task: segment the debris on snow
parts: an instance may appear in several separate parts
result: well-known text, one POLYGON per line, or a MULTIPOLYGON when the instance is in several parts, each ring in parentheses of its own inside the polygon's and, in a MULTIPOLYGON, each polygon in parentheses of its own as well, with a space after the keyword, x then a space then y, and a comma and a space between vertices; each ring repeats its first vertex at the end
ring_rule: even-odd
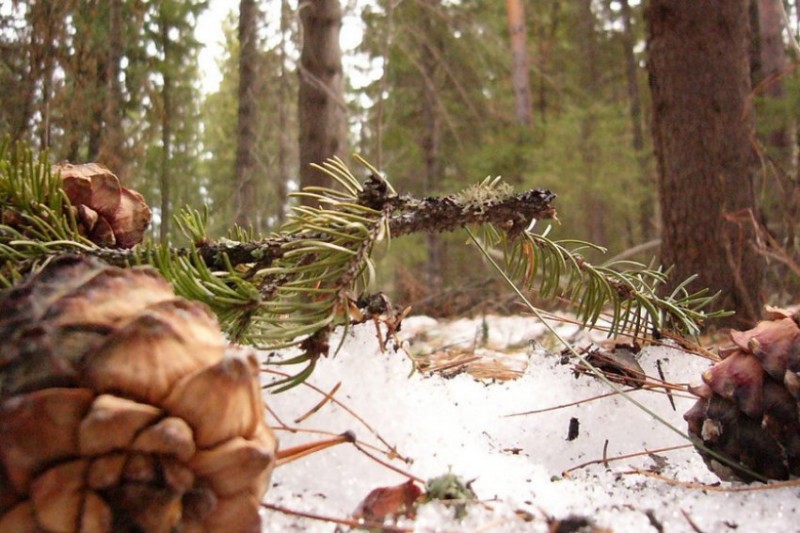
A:
MULTIPOLYGON (((784 531, 800 520, 800 487, 719 482, 687 441, 592 376, 574 372, 575 361, 562 356, 542 324, 530 317, 488 317, 471 320, 437 321, 428 317, 407 317, 403 323, 404 349, 382 352, 371 324, 354 328, 338 355, 321 360, 309 381, 317 390, 302 385, 282 394, 264 396, 271 410, 283 423, 272 419, 283 449, 349 431, 356 433, 357 445, 343 444, 277 468, 265 502, 271 506, 357 525, 359 504, 375 489, 429 480, 450 473, 467 482, 478 498, 460 519, 444 500, 421 504, 413 518, 386 519, 396 530, 433 531, 550 531, 553 524, 582 521, 588 530, 639 531, 784 531), (447 357, 432 357, 450 350, 477 371, 442 372, 447 357), (316 406, 318 410, 298 423, 292 423, 316 406), (327 393, 331 399, 318 407, 327 393)), ((669 346, 645 347, 635 358, 648 377, 659 379, 659 370, 670 383, 696 382, 710 362, 669 346)), ((690 395, 646 387, 630 390, 629 394, 684 433, 686 428, 682 415, 695 401, 690 395)), ((264 531, 334 531, 334 523, 265 509, 264 531)), ((601 343, 605 336, 585 333, 572 324, 555 324, 561 335, 578 344, 601 343)))

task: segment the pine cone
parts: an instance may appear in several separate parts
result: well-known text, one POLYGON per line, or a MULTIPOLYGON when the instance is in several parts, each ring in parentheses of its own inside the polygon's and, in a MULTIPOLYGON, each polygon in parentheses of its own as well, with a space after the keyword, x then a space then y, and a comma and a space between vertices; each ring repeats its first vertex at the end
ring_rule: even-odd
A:
MULTIPOLYGON (((730 335, 735 346, 722 352, 723 359, 703 374, 703 384, 691 390, 701 398, 684 415, 690 435, 701 441, 705 447, 730 459, 733 463, 765 478, 782 480, 800 474, 800 422, 798 407, 800 396, 800 332, 797 316, 784 311, 772 310, 770 320, 759 322, 755 328, 747 331, 732 331, 730 335)), ((699 450, 709 467, 723 479, 755 480, 754 476, 744 470, 724 464, 703 450, 699 450)))
POLYGON ((53 166, 53 173, 60 173, 63 183, 63 188, 73 207, 81 233, 95 243, 103 247, 130 248, 142 241, 143 235, 151 219, 151 213, 141 194, 121 186, 118 178, 105 166, 95 163, 77 165, 61 163, 53 166))
POLYGON ((265 421, 258 376, 258 364, 253 353, 227 348, 216 321, 204 305, 175 297, 170 285, 151 268, 121 269, 83 258, 62 257, 19 286, 0 295, 0 386, 0 531, 128 532, 211 531, 260 531, 259 505, 275 462, 276 441, 265 421))

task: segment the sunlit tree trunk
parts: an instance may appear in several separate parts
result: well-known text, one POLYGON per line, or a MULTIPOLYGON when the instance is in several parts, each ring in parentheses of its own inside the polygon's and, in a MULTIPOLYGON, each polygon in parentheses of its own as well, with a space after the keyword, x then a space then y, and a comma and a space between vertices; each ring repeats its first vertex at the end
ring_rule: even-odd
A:
POLYGON ((255 226, 258 219, 258 209, 255 164, 256 127, 258 123, 258 109, 256 92, 258 53, 257 32, 258 10, 255 0, 241 0, 239 8, 239 22, 238 33, 240 49, 239 60, 238 115, 237 137, 235 222, 244 227, 255 226))
POLYGON ((750 245, 754 235, 748 224, 737 225, 725 217, 756 208, 753 187, 755 156, 750 139, 753 122, 753 111, 749 104, 750 84, 749 55, 750 31, 747 0, 707 0, 703 2, 687 2, 683 0, 651 0, 647 10, 649 64, 649 77, 653 101, 653 134, 659 174, 659 188, 662 216, 662 263, 675 266, 671 278, 673 285, 694 274, 699 275, 690 288, 707 287, 722 294, 717 305, 737 312, 733 323, 750 323, 759 316, 762 300, 761 289, 763 270, 762 260, 750 245))
POLYGON ((515 115, 518 123, 525 126, 532 126, 532 102, 529 75, 529 69, 527 45, 526 23, 523 0, 506 0, 506 7, 511 46, 512 62, 512 81, 515 99, 515 115))
POLYGON ((322 164, 325 160, 333 156, 344 156, 346 144, 345 102, 343 96, 343 78, 339 38, 342 21, 342 12, 338 0, 302 1, 299 8, 303 32, 303 43, 299 68, 299 81, 300 181, 301 187, 331 185, 323 173, 311 167, 312 163, 322 164))
POLYGON ((548 25, 543 21, 539 21, 538 26, 538 57, 536 58, 537 70, 537 78, 538 82, 536 107, 539 113, 540 119, 543 123, 547 121, 548 101, 548 92, 547 88, 549 83, 548 76, 550 67, 549 62, 550 55, 556 39, 556 33, 558 29, 561 17, 561 7, 560 0, 552 0, 548 25))

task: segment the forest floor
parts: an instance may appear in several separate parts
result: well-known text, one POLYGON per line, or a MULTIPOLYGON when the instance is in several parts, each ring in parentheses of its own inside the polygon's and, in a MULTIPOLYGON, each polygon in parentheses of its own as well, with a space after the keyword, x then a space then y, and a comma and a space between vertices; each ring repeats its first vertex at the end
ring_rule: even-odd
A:
MULTIPOLYGON (((466 505, 466 515, 458 517, 459 506, 436 501, 418 506, 415 517, 386 522, 388 530, 460 532, 515 531, 715 532, 720 531, 789 531, 800 522, 800 487, 720 482, 684 438, 609 388, 594 376, 575 372, 575 360, 565 356, 541 323, 530 317, 496 317, 442 321, 420 316, 407 318, 402 325, 402 349, 381 351, 373 324, 365 324, 350 332, 339 354, 321 361, 308 383, 287 392, 266 396, 282 448, 325 438, 324 433, 354 432, 360 446, 342 444, 277 468, 265 500, 264 531, 347 531, 358 511, 375 511, 375 505, 360 505, 373 489, 404 484, 410 477, 425 480, 451 473, 468 482, 478 499, 466 505), (326 394, 334 398, 302 421, 297 421, 325 399, 326 394), (393 466, 396 471, 366 455, 361 449, 393 466)), ((673 383, 697 382, 710 360, 672 347, 658 346, 643 349, 636 358, 648 377, 659 379, 658 365, 666 380, 673 383)), ((630 396, 682 431, 687 427, 681 416, 695 401, 685 394, 639 389, 630 396)), ((606 343, 603 333, 587 333, 567 323, 553 325, 577 347, 606 343)))

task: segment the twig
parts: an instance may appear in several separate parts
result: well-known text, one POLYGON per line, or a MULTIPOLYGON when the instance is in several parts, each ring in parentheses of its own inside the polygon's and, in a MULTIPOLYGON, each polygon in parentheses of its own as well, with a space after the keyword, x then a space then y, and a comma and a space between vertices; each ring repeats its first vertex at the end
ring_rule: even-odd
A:
POLYGON ((332 388, 330 392, 326 394, 324 398, 303 415, 294 420, 294 423, 297 424, 301 423, 317 412, 327 403, 333 399, 333 396, 338 390, 341 385, 341 380, 332 388))
POLYGON ((388 525, 382 522, 376 522, 360 519, 346 519, 326 516, 308 512, 290 509, 279 505, 262 502, 261 507, 288 515, 342 525, 357 529, 367 529, 383 531, 393 533, 412 533, 415 529, 398 526, 388 525))
POLYGON ((362 447, 356 440, 353 444, 357 450, 375 462, 395 472, 424 485, 425 484, 425 480, 414 475, 386 462, 375 456, 362 447))
POLYGON ((608 467, 608 463, 657 453, 661 453, 693 447, 691 444, 678 445, 674 446, 651 450, 647 450, 618 456, 610 458, 606 458, 606 449, 608 442, 606 439, 606 443, 604 446, 603 458, 591 460, 580 464, 563 471, 562 473, 562 477, 567 477, 574 471, 596 464, 602 464, 606 467, 608 467))
MULTIPOLYGON (((361 417, 346 405, 335 398, 331 398, 331 402, 339 406, 359 422, 388 449, 390 454, 393 454, 404 462, 409 463, 409 459, 403 456, 397 451, 396 447, 391 445, 382 437, 361 417)), ((312 384, 304 381, 301 385, 308 387, 322 395, 327 396, 326 392, 312 384)), ((262 369, 263 373, 264 372, 286 377, 290 374, 279 371, 270 369, 262 369)))
POLYGON ((666 483, 670 485, 677 486, 688 489, 705 491, 738 493, 736 492, 753 492, 771 490, 786 488, 796 488, 800 487, 800 480, 795 480, 771 482, 756 486, 746 486, 724 487, 720 485, 712 485, 703 483, 691 482, 686 482, 670 478, 651 471, 634 468, 624 474, 637 474, 652 478, 666 483))
MULTIPOLYGON (((666 383, 665 375, 662 369, 661 359, 656 359, 656 365, 659 376, 662 381, 666 383)), ((676 411, 676 406, 670 388, 665 387, 665 391, 668 397, 670 403, 672 407, 673 411, 676 411)))
MULTIPOLYGON (((391 211, 387 224, 392 236, 401 236, 416 233, 435 233, 455 230, 470 224, 496 224, 508 228, 508 232, 523 231, 532 219, 547 219, 555 217, 555 209, 550 205, 556 195, 548 190, 532 189, 525 192, 514 194, 485 205, 472 205, 461 202, 454 196, 429 197, 420 199, 409 195, 386 197, 364 197, 362 204, 378 209, 385 207, 374 203, 385 204, 391 211)), ((284 255, 286 244, 310 238, 308 233, 302 232, 290 235, 283 235, 252 242, 224 241, 202 244, 197 249, 205 264, 213 270, 226 270, 228 263, 224 262, 227 256, 230 265, 254 264, 269 265, 284 255)), ((134 262, 134 252, 130 250, 99 248, 84 252, 114 265, 123 266, 134 262)), ((189 256, 192 252, 187 247, 174 250, 179 256, 189 256)), ((377 182, 378 178, 369 178, 367 185, 377 182)))
POLYGON ((704 533, 704 531, 697 526, 689 515, 684 509, 680 509, 681 513, 688 523, 691 528, 697 533, 704 533))

